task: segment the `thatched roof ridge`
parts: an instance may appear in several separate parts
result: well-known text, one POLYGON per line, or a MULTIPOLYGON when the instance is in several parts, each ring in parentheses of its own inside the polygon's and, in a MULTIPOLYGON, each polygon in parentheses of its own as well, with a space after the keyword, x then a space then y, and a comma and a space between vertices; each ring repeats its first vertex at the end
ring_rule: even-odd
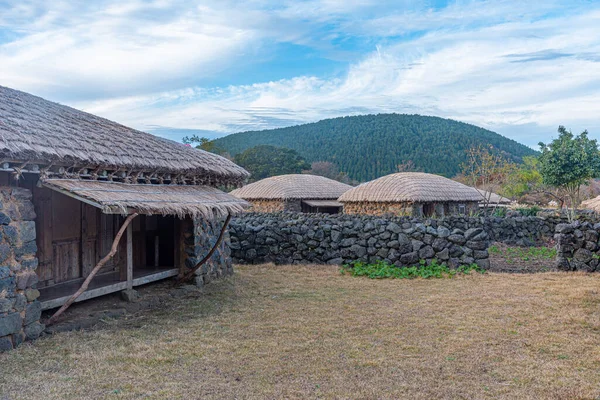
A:
POLYGON ((210 218, 221 217, 230 214, 234 215, 240 213, 250 205, 246 202, 210 186, 190 185, 164 185, 132 184, 71 179, 47 179, 43 181, 43 185, 49 188, 71 196, 100 208, 106 214, 126 214, 133 211, 143 214, 187 216, 210 218))
POLYGON ((481 201, 481 196, 476 189, 438 175, 416 172, 407 172, 391 174, 360 185, 343 194, 338 200, 343 203, 348 202, 403 202, 466 201, 481 201))
POLYGON ((327 178, 320 176, 305 174, 289 174, 266 178, 256 182, 247 185, 231 192, 232 195, 247 200, 277 200, 300 199, 336 199, 343 193, 351 189, 352 186, 327 178))
POLYGON ((239 184, 249 176, 247 171, 223 157, 154 136, 79 110, 52 102, 24 92, 0 86, 0 158, 19 161, 42 162, 89 168, 124 169, 146 170, 176 174, 186 174, 200 177, 205 181, 229 184, 239 184))

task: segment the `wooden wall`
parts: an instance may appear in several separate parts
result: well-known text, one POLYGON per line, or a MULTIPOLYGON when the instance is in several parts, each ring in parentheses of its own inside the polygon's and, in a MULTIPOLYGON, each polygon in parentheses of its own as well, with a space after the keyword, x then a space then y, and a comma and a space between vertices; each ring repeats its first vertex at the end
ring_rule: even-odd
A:
MULTIPOLYGON (((8 173, 0 173, 0 184, 25 187, 32 191, 35 210, 37 215, 36 226, 39 265, 37 271, 40 281, 39 288, 87 276, 100 259, 110 251, 116 233, 124 220, 121 216, 104 214, 97 208, 47 188, 41 188, 36 185, 38 177, 30 174, 16 183, 8 173)), ((133 261, 134 269, 158 266, 163 267, 175 267, 176 259, 175 254, 176 248, 174 238, 179 236, 175 233, 175 217, 146 216, 142 215, 133 220, 133 261), (155 256, 157 241, 159 246, 158 261, 155 256)), ((125 234, 119 244, 117 254, 108 262, 100 273, 114 272, 119 279, 126 280, 126 242, 125 234)))

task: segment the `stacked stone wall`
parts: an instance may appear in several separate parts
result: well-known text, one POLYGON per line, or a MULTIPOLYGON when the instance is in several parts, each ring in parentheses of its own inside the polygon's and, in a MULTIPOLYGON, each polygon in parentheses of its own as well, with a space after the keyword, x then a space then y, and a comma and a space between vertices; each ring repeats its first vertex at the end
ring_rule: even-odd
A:
MULTIPOLYGON (((212 248, 218 239, 224 220, 221 219, 209 220, 202 218, 198 218, 192 221, 190 220, 183 220, 184 226, 185 266, 192 269, 212 248)), ((233 273, 233 266, 231 258, 230 239, 229 233, 226 232, 224 239, 210 259, 196 272, 196 284, 200 286, 218 278, 229 275, 233 273)))
POLYGON ((600 223, 582 222, 557 224, 555 238, 557 245, 557 268, 564 271, 580 271, 595 272, 600 271, 600 223))
POLYGON ((461 229, 436 220, 420 220, 408 218, 337 214, 339 215, 288 213, 269 214, 249 213, 234 219, 230 226, 232 255, 235 263, 254 263, 273 262, 279 264, 313 263, 322 264, 341 264, 357 260, 372 262, 380 259, 398 266, 413 266, 421 260, 429 261, 436 259, 453 267, 475 263, 485 268, 489 267, 488 254, 489 239, 486 232, 480 227, 461 229))
MULTIPOLYGON (((344 205, 344 213, 349 214, 356 214, 380 216, 397 216, 399 217, 410 216, 419 218, 423 216, 424 203, 400 202, 346 202, 344 205)), ((467 215, 473 215, 479 210, 479 206, 478 202, 436 202, 432 203, 433 209, 433 213, 438 216, 467 215), (464 206, 464 210, 461 210, 461 205, 464 206)))
POLYGON ((31 201, 32 195, 29 190, 21 188, 1 187, 0 192, 0 351, 5 351, 16 347, 25 340, 31 340, 37 338, 45 327, 39 322, 41 315, 41 305, 38 300, 39 292, 36 288, 38 278, 35 272, 38 265, 36 240, 35 213, 33 205, 31 201))

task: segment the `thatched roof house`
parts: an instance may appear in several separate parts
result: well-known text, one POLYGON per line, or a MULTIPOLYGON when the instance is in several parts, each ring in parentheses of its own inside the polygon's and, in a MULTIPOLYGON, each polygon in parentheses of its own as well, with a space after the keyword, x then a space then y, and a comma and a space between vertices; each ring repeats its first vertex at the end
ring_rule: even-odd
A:
POLYGON ((352 186, 320 176, 304 174, 290 174, 266 178, 230 192, 232 195, 250 202, 252 206, 250 210, 260 212, 292 211, 313 212, 336 213, 341 211, 342 204, 336 201, 340 195, 352 188, 352 186))
MULTIPOLYGON (((30 339, 40 333, 39 310, 61 306, 75 291, 101 258, 109 252, 126 215, 139 214, 128 227, 115 255, 92 281, 89 288, 78 301, 185 273, 210 247, 221 228, 221 217, 242 211, 248 203, 217 189, 217 185, 241 185, 249 175, 245 170, 225 158, 157 137, 84 112, 19 91, 0 86, 0 229, 0 291, 8 298, 16 299, 7 314, 0 313, 0 327, 4 318, 11 318, 11 331, 0 330, 0 348, 20 343, 26 335, 30 339), (21 299, 26 299, 27 317, 21 320, 21 299)), ((198 279, 210 279, 232 271, 228 249, 222 244, 212 258, 208 269, 198 279)))
POLYGON ((503 197, 496 193, 476 188, 480 195, 480 204, 483 204, 487 202, 491 205, 508 205, 512 203, 510 199, 503 197))
POLYGON ((364 183, 346 192, 338 199, 344 206, 344 213, 382 215, 386 214, 422 216, 442 216, 450 214, 466 214, 476 211, 481 197, 477 190, 473 188, 438 175, 416 172, 407 172, 388 175, 369 182, 364 183))

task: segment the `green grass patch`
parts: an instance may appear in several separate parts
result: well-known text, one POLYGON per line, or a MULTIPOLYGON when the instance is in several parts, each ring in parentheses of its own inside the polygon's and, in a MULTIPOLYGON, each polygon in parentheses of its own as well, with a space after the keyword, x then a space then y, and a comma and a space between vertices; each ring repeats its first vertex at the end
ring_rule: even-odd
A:
POLYGON ((407 267, 399 267, 384 261, 377 261, 374 263, 367 263, 360 261, 355 261, 344 265, 340 271, 343 274, 348 274, 355 277, 360 277, 365 276, 371 279, 376 279, 391 278, 395 279, 434 278, 451 278, 458 274, 469 274, 473 271, 485 274, 485 270, 476 264, 464 265, 454 269, 449 268, 446 264, 441 264, 435 259, 428 263, 423 259, 418 265, 407 267))
POLYGON ((541 247, 501 247, 494 245, 489 247, 488 252, 491 254, 502 256, 509 262, 520 260, 524 261, 545 260, 553 260, 557 257, 557 252, 555 248, 541 247))

